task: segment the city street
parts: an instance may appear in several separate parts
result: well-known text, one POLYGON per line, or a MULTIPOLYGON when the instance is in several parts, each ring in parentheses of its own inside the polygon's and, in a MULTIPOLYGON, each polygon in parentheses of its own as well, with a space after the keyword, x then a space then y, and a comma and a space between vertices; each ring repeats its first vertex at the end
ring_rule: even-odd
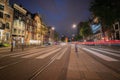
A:
POLYGON ((103 1, 105 0, 0 0, 0 80, 120 80, 120 0, 109 0, 103 1))
POLYGON ((78 51, 76 53, 75 49, 75 45, 73 44, 64 44, 62 45, 57 45, 42 47, 37 47, 31 48, 27 50, 11 53, 6 52, 2 53, 0 53, 0 80, 120 80, 120 53, 119 49, 116 50, 114 49, 102 47, 89 46, 77 45, 77 47, 78 51))

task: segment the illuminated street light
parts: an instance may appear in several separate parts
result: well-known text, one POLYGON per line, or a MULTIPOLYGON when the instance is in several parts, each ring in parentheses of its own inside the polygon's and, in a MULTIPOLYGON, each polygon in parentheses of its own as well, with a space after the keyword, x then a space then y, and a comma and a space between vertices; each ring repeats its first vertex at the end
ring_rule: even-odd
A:
POLYGON ((55 30, 54 26, 53 28, 52 26, 52 30, 55 30))
POLYGON ((72 24, 74 25, 71 27, 76 28, 76 24, 72 24))
MULTIPOLYGON (((75 36, 75 30, 72 35, 72 40, 74 40, 75 36)), ((76 29, 77 25, 76 27, 76 24, 73 24, 72 27, 74 29, 76 29)))

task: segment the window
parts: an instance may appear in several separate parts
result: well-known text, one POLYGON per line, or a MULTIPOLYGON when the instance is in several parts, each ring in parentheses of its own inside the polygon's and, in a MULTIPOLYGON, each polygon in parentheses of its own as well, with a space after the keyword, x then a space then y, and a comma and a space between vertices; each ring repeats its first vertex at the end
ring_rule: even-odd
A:
POLYGON ((21 30, 18 30, 18 34, 22 33, 21 32, 21 30))
POLYGON ((116 30, 120 29, 118 28, 118 24, 115 24, 115 30, 116 30))
POLYGON ((116 39, 119 40, 120 40, 120 35, 118 30, 116 33, 116 39))
POLYGON ((5 14, 6 17, 9 18, 10 18, 10 15, 9 14, 5 14))
POLYGON ((1 23, 0 24, 0 29, 5 29, 5 24, 1 23))
POLYGON ((0 30, 0 39, 1 41, 2 32, 0 30))
POLYGON ((9 40, 10 35, 8 34, 10 33, 6 33, 6 40, 9 40))
POLYGON ((4 13, 0 12, 0 18, 3 18, 3 14, 4 13))
POLYGON ((0 29, 2 27, 2 23, 0 21, 0 29))
POLYGON ((0 32, 0 37, 2 34, 0 30, 0 32))
POLYGON ((6 28, 9 29, 10 29, 9 24, 10 23, 6 23, 6 28))
POLYGON ((14 33, 18 32, 16 31, 18 30, 14 29, 14 33))
POLYGON ((0 5, 0 10, 4 10, 4 6, 2 5, 0 5))

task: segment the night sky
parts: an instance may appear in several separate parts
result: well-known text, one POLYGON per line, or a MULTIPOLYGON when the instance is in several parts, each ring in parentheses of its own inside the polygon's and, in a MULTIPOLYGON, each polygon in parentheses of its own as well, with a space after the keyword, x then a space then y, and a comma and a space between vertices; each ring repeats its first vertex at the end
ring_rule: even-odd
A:
POLYGON ((43 17, 44 22, 48 25, 51 26, 55 27, 56 31, 61 34, 66 34, 70 36, 71 34, 75 33, 75 29, 72 28, 73 23, 74 24, 77 24, 82 21, 88 20, 88 17, 90 17, 89 7, 91 0, 9 0, 11 4, 12 3, 14 3, 23 4, 21 5, 30 11, 30 12, 34 13, 39 12, 43 17))

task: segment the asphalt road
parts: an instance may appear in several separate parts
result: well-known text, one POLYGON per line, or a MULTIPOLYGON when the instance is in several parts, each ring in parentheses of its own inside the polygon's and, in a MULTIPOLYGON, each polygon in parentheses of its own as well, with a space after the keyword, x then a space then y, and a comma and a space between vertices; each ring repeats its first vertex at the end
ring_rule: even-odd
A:
POLYGON ((78 52, 75 52, 75 46, 73 45, 55 45, 53 46, 49 46, 41 48, 37 47, 38 48, 31 48, 22 52, 23 51, 20 51, 12 53, 1 53, 0 56, 0 80, 120 80, 120 51, 114 50, 107 48, 95 47, 79 45, 77 46, 78 50, 78 52), (97 75, 97 79, 96 77, 97 75))

